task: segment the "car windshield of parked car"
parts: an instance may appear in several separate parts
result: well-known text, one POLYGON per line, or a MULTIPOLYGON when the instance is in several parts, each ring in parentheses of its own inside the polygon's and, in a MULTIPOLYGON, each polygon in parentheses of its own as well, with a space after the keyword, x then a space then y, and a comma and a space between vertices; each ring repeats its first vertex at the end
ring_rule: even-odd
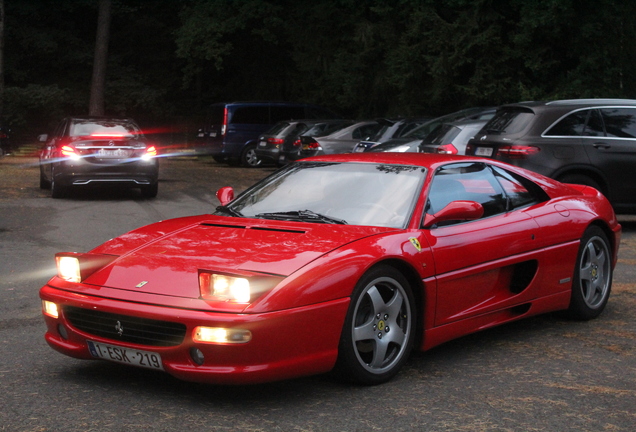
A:
POLYGON ((426 170, 422 167, 365 163, 340 163, 300 162, 291 165, 265 179, 242 194, 226 208, 231 214, 254 218, 303 221, 325 223, 342 223, 357 225, 404 228, 408 222, 422 185, 426 170))
POLYGON ((531 123, 534 117, 534 113, 532 111, 523 109, 504 109, 497 112, 495 116, 484 126, 483 130, 490 134, 514 134, 522 131, 525 127, 531 123))
POLYGON ((71 125, 69 136, 92 136, 115 137, 130 137, 141 134, 135 124, 128 122, 122 122, 111 120, 107 121, 88 121, 76 122, 71 125))

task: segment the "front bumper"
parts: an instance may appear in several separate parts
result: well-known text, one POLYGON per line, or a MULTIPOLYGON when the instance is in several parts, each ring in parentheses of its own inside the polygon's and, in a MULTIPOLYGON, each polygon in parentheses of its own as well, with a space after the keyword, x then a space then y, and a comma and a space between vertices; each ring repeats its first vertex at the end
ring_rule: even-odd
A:
POLYGON ((60 311, 58 319, 44 314, 47 330, 44 338, 52 348, 68 356, 84 359, 93 359, 86 340, 133 349, 155 352, 161 356, 163 368, 167 373, 184 380, 220 384, 242 384, 266 382, 328 372, 332 369, 337 358, 340 335, 349 302, 348 298, 287 310, 257 314, 210 312, 195 308, 200 300, 192 300, 193 309, 186 309, 88 296, 45 285, 40 291, 40 298, 57 304, 60 311), (183 342, 175 346, 153 346, 128 343, 112 338, 100 337, 78 329, 70 323, 64 311, 65 306, 185 324, 186 330, 183 342), (193 331, 198 326, 244 329, 251 332, 252 338, 249 342, 238 344, 219 344, 201 343, 193 341, 193 331), (203 353, 205 360, 200 366, 192 358, 190 353, 193 346, 203 353))

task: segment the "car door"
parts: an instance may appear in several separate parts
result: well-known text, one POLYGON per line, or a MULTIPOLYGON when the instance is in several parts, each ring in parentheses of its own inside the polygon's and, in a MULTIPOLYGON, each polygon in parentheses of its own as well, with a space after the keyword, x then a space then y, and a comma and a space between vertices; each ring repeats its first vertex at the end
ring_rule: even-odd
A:
POLYGON ((636 206, 636 166, 636 108, 615 107, 617 108, 600 108, 606 135, 586 138, 586 147, 591 163, 605 175, 608 183, 609 197, 618 212, 625 206, 636 206))
MULTIPOLYGON (((423 230, 433 252, 437 286, 437 295, 434 325, 439 326, 523 303, 534 296, 530 288, 530 283, 537 271, 541 252, 541 237, 538 224, 526 212, 513 209, 520 206, 510 199, 495 176, 495 172, 488 164, 470 162, 449 164, 437 170, 431 184, 427 204, 427 214, 435 214, 450 202, 462 200, 479 202, 484 208, 484 217, 469 222, 451 221, 423 230)), ((538 198, 532 197, 523 206, 536 202, 538 198)))

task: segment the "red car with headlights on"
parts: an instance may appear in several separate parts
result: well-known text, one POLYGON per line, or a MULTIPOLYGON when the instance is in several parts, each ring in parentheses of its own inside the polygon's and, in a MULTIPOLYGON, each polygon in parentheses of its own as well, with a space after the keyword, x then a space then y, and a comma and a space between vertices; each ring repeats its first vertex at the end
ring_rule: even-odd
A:
POLYGON ((71 188, 97 186, 114 186, 140 188, 143 196, 149 198, 155 198, 158 192, 158 167, 157 148, 149 143, 138 126, 132 119, 124 118, 73 117, 62 120, 51 136, 40 135, 39 140, 45 143, 40 153, 40 188, 50 189, 53 198, 63 197, 71 188))
POLYGON ((496 161, 458 156, 410 153, 356 153, 308 158, 282 168, 236 197, 229 186, 217 191, 221 204, 214 213, 163 221, 129 232, 86 253, 60 253, 56 255, 58 272, 40 291, 47 328, 46 341, 57 351, 76 358, 101 359, 164 371, 184 380, 237 384, 273 381, 335 370, 345 378, 364 384, 379 384, 392 378, 403 365, 412 349, 425 350, 462 335, 538 314, 562 310, 574 318, 586 320, 599 316, 608 301, 621 230, 607 199, 592 187, 566 184, 496 161))

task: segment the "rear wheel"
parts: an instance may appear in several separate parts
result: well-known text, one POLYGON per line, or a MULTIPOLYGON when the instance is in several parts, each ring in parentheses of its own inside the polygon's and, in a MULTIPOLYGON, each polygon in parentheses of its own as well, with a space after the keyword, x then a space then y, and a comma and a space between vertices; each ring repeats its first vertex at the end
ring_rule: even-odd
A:
POLYGON ((68 187, 63 186, 58 184, 55 180, 55 173, 53 169, 52 171, 50 185, 51 194, 52 198, 61 198, 66 196, 68 192, 68 187))
POLYGON ((352 295, 351 302, 342 333, 339 348, 339 354, 336 370, 342 377, 361 384, 372 385, 383 383, 395 376, 406 361, 413 345, 415 335, 416 311, 414 300, 410 285, 404 276, 393 267, 380 266, 371 270, 360 279, 352 295))
POLYGON ((242 153, 240 162, 242 166, 249 167, 256 167, 260 166, 261 162, 260 158, 256 155, 256 144, 250 144, 244 149, 242 153))
POLYGON ((158 192, 158 182, 154 183, 154 184, 141 187, 141 193, 144 198, 154 198, 157 196, 158 192))
POLYGON ((571 318, 587 320, 598 317, 606 306, 611 291, 612 275, 612 266, 609 242, 606 235, 599 227, 591 226, 585 232, 581 240, 575 270, 570 305, 567 313, 571 318))
POLYGON ((45 189, 47 190, 51 188, 51 182, 47 180, 44 174, 42 165, 40 165, 40 181, 39 185, 40 189, 45 189))

